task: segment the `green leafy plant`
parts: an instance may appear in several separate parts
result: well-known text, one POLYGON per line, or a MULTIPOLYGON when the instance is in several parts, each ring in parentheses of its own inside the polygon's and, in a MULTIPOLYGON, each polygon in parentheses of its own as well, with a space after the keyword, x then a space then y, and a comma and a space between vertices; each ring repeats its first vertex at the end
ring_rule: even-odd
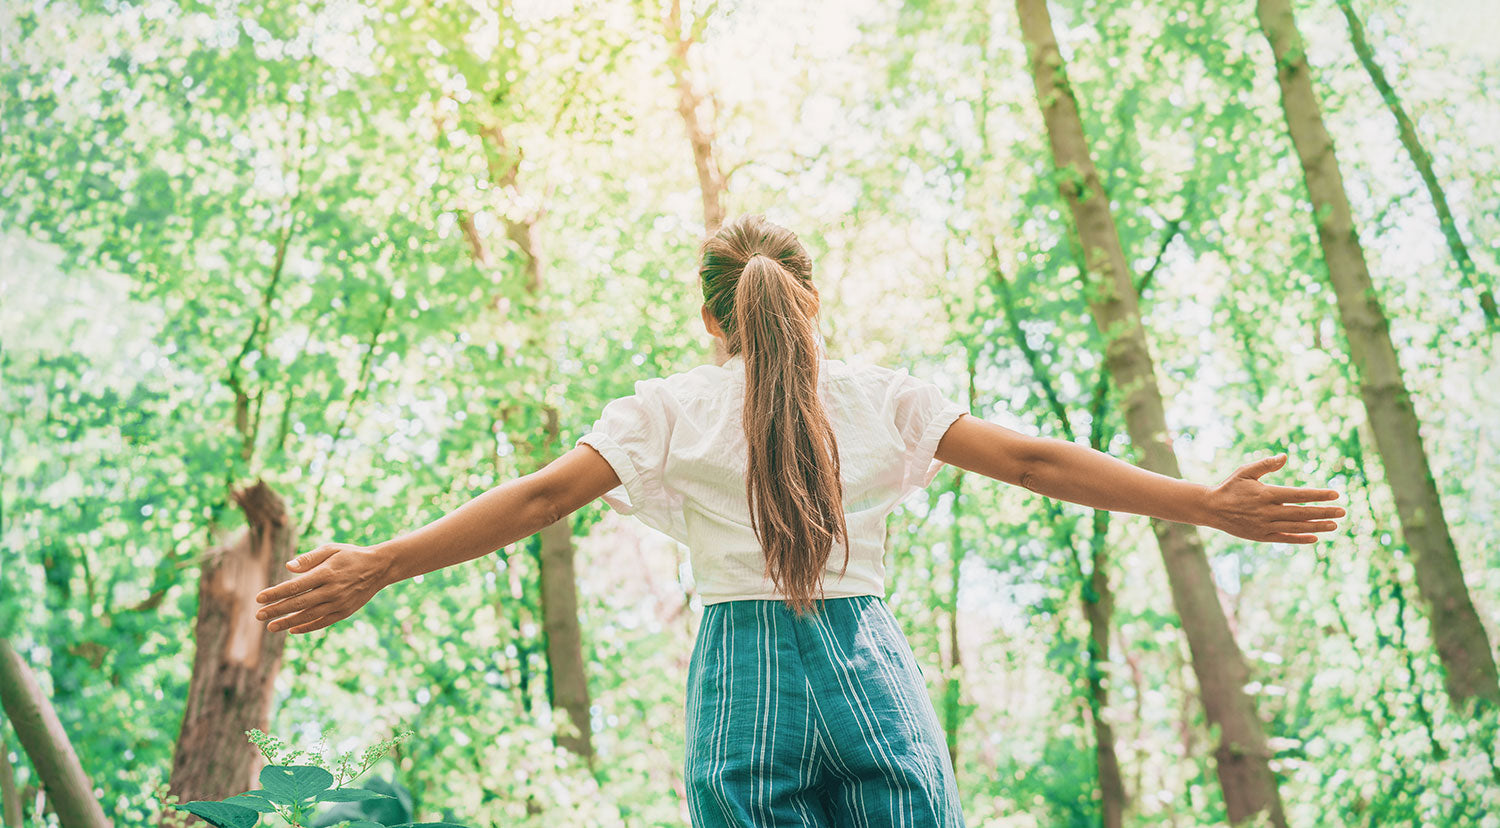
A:
POLYGON ((292 750, 286 742, 276 737, 255 729, 245 732, 249 741, 256 746, 269 765, 291 766, 298 757, 305 757, 305 764, 323 769, 334 775, 333 787, 340 787, 363 774, 392 749, 414 735, 410 730, 401 731, 394 736, 366 748, 357 760, 353 751, 346 752, 331 760, 327 758, 321 748, 327 745, 327 732, 323 731, 312 749, 292 750))
MULTIPOLYGON (((386 794, 365 788, 345 787, 370 768, 391 749, 413 735, 409 729, 367 748, 356 757, 355 752, 346 752, 331 760, 325 758, 321 749, 292 749, 282 740, 255 729, 246 734, 268 762, 259 775, 260 788, 235 795, 219 801, 195 801, 171 805, 175 809, 193 814, 219 828, 254 828, 262 815, 274 813, 295 828, 308 828, 317 808, 324 803, 345 803, 392 798, 386 794), (300 757, 306 764, 293 764, 300 757)), ((387 826, 369 820, 360 819, 347 821, 349 828, 466 828, 452 823, 405 823, 399 826, 387 826)), ((327 743, 325 733, 317 744, 320 748, 327 743)))

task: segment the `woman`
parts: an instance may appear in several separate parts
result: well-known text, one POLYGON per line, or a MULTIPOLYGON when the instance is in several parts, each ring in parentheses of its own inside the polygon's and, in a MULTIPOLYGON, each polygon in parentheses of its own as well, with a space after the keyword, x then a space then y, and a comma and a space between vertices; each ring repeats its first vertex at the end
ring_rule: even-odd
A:
POLYGON ((259 595, 270 629, 310 632, 346 618, 389 584, 490 553, 538 531, 597 498, 688 545, 704 612, 689 666, 685 771, 694 826, 964 826, 950 760, 918 663, 883 597, 885 518, 896 504, 931 481, 944 463, 1082 505, 1207 526, 1258 542, 1313 543, 1345 510, 1292 504, 1336 499, 1336 491, 1264 485, 1257 478, 1283 465, 1285 454, 1249 463, 1213 488, 1149 472, 1076 443, 1022 435, 973 416, 909 372, 827 359, 817 332, 818 294, 811 282, 811 260, 793 233, 758 216, 744 216, 723 226, 701 249, 702 319, 727 360, 635 384, 636 394, 613 401, 571 451, 537 472, 500 485, 421 529, 372 547, 326 544, 287 564, 298 576, 259 595))

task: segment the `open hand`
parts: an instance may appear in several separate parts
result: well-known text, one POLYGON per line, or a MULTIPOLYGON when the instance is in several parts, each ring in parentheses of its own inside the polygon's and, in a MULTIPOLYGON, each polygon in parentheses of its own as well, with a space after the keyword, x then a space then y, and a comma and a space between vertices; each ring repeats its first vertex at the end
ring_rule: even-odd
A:
POLYGON ((1345 509, 1335 506, 1322 507, 1291 505, 1297 503, 1334 500, 1340 497, 1339 492, 1329 489, 1299 488, 1263 484, 1258 478, 1283 466, 1288 456, 1284 453, 1243 465, 1208 494, 1208 504, 1212 522, 1207 525, 1233 535, 1253 541, 1310 544, 1318 539, 1314 533, 1332 531, 1338 526, 1331 518, 1344 517, 1345 509))
POLYGON ((267 630, 274 631, 289 629, 293 633, 304 633, 317 630, 349 617, 385 586, 386 560, 370 548, 349 544, 334 543, 323 545, 288 562, 287 569, 303 574, 262 591, 256 598, 257 603, 269 604, 257 613, 257 620, 268 621, 267 630))

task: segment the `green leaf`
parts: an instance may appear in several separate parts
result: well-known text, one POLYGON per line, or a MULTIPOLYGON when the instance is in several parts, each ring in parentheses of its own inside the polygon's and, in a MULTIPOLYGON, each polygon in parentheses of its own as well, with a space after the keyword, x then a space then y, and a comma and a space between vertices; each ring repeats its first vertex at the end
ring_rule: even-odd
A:
POLYGON ((387 828, 381 823, 368 820, 353 820, 348 823, 346 828, 387 828))
POLYGON ((285 794, 269 790, 259 789, 247 792, 242 796, 252 796, 274 804, 287 805, 294 805, 299 801, 285 794))
POLYGON ((174 806, 180 810, 184 810, 202 818, 219 828, 254 828, 259 818, 257 811, 236 804, 214 801, 194 801, 174 806))
POLYGON ((223 802, 245 807, 261 813, 271 813, 275 811, 272 801, 261 791, 250 791, 227 798, 223 802))
POLYGON ((314 799, 318 802, 348 802, 363 801, 378 798, 392 798, 384 794, 361 788, 336 788, 321 792, 314 799))
POLYGON ((269 794, 290 799, 296 802, 309 801, 320 792, 330 788, 334 781, 333 775, 326 770, 315 766, 299 765, 288 766, 270 765, 261 770, 260 781, 265 791, 269 794))
POLYGON ((414 822, 412 823, 405 823, 394 826, 389 826, 389 828, 472 828, 461 824, 441 822, 414 822))

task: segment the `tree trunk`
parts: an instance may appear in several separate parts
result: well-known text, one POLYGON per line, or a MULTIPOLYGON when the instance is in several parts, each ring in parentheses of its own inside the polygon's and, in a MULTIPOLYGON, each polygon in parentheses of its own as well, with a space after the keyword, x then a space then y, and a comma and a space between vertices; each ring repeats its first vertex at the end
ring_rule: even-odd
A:
MULTIPOLYGON (((1082 246, 1088 305, 1105 342, 1105 365, 1121 397, 1128 432, 1147 470, 1180 478, 1177 458, 1169 445, 1163 403, 1140 316, 1136 292, 1106 196, 1089 153, 1077 107, 1056 42, 1045 0, 1017 0, 1017 9, 1062 194, 1067 202, 1082 246)), ((1161 550, 1175 607, 1185 630, 1209 725, 1219 730, 1220 741, 1215 750, 1216 768, 1230 822, 1238 824, 1260 817, 1282 828, 1287 823, 1269 762, 1270 755, 1263 727, 1243 687, 1249 670, 1229 628, 1200 539, 1193 526, 1152 518, 1151 524, 1161 550)))
POLYGON ((693 25, 693 30, 686 34, 682 31, 681 0, 672 0, 667 18, 664 22, 668 44, 671 50, 668 61, 678 94, 677 109, 683 121, 692 150, 701 194, 706 235, 713 235, 725 219, 724 197, 726 183, 718 165, 714 149, 713 127, 704 125, 700 110, 705 98, 695 89, 694 76, 688 57, 690 50, 702 32, 707 17, 700 17, 693 25))
POLYGON ((1445 670, 1445 688, 1456 706, 1465 710, 1475 703, 1500 704, 1500 684, 1487 635, 1470 598, 1419 430, 1419 424, 1357 235, 1330 134, 1324 125, 1312 85, 1308 63, 1289 0, 1257 0, 1257 18, 1274 54, 1284 113, 1314 210, 1315 224, 1353 362, 1359 375, 1360 393, 1396 503, 1406 543, 1412 551, 1417 586, 1425 604, 1433 638, 1445 670))
POLYGON ((1108 691, 1101 666, 1109 661, 1109 637, 1113 607, 1113 596, 1108 582, 1106 534, 1109 512, 1096 509, 1093 514, 1093 534, 1091 538, 1092 568, 1087 588, 1082 591, 1082 603, 1090 634, 1088 668, 1089 706, 1096 743, 1096 763, 1101 796, 1101 815, 1104 828, 1122 828, 1126 797, 1112 729, 1104 714, 1108 704, 1108 691))
POLYGON ((1354 11, 1350 0, 1335 0, 1347 22, 1353 47, 1358 57, 1397 123, 1400 140, 1417 169, 1433 203, 1441 229, 1464 283, 1478 294, 1480 305, 1488 324, 1493 326, 1500 322, 1494 295, 1490 288, 1482 283, 1449 207, 1445 194, 1434 171, 1432 159, 1418 137, 1414 124, 1406 112, 1393 87, 1376 61, 1360 20, 1354 11))
POLYGON ((560 718, 555 738, 557 744, 584 758, 591 768, 593 763, 590 720, 590 701, 582 653, 581 627, 578 621, 577 597, 571 525, 567 517, 541 530, 541 568, 543 573, 541 601, 546 640, 548 662, 551 667, 551 705, 566 714, 560 718))
POLYGON ((286 631, 268 632, 264 623, 257 620, 256 594, 282 579, 286 562, 295 556, 298 541, 297 524, 289 515, 282 498, 261 479, 231 494, 245 515, 247 526, 206 554, 199 579, 199 603, 195 630, 196 652, 186 708, 174 755, 169 791, 183 800, 216 800, 259 787, 257 776, 262 757, 244 735, 250 729, 268 730, 269 710, 287 636, 286 631))
MULTIPOLYGON (((566 516, 540 531, 541 551, 539 558, 542 624, 546 640, 550 704, 559 715, 553 742, 583 758, 592 771, 594 766, 590 719, 590 700, 582 650, 582 637, 578 611, 571 522, 566 516)), ((528 295, 535 299, 546 285, 536 215, 516 218, 501 214, 507 237, 520 257, 528 295)), ((493 125, 482 131, 490 152, 490 180, 504 191, 517 192, 520 149, 512 150, 507 143, 502 126, 493 125)), ((559 456, 563 447, 559 445, 559 411, 547 405, 542 410, 547 429, 535 447, 542 466, 559 456)), ((481 264, 491 259, 481 239, 470 237, 470 247, 481 264)), ((528 335, 529 344, 535 344, 536 333, 534 324, 528 335)))
MULTIPOLYGON (((1112 622, 1113 598, 1108 579, 1108 548, 1106 544, 1109 515, 1108 510, 1093 510, 1090 544, 1090 571, 1085 574, 1070 532, 1062 526, 1061 509, 1054 506, 1049 510, 1054 528, 1067 544, 1079 584, 1080 604, 1089 629, 1087 676, 1090 715, 1095 737, 1097 775, 1101 796, 1101 816, 1103 828, 1120 828, 1127 801, 1115 746, 1114 733, 1103 715, 1109 701, 1103 665, 1109 661, 1109 636, 1112 622)), ((1062 434, 1068 442, 1075 442, 1075 436, 1064 405, 1038 351, 1031 346, 1021 325, 1010 286, 1000 266, 1000 258, 992 243, 990 254, 992 283, 999 297, 1005 323, 1016 345, 1021 351, 1062 434)), ((1103 452, 1109 436, 1104 424, 1107 403, 1108 373, 1102 370, 1092 392, 1090 446, 1103 452)))
MULTIPOLYGON (((1101 665, 1110 662, 1110 637, 1114 604, 1114 598, 1109 581, 1109 550, 1106 539, 1111 512, 1095 509, 1092 516, 1090 543, 1091 570, 1087 588, 1083 592, 1084 610, 1090 633, 1089 683, 1091 712, 1096 739, 1096 761, 1102 797, 1101 807, 1104 828, 1121 828, 1128 800, 1118 759, 1114 732, 1104 714, 1108 704, 1108 689, 1101 665)), ((1104 425, 1108 382, 1107 371, 1101 371, 1095 386, 1091 415, 1090 446, 1097 451, 1105 452, 1109 434, 1104 425)))
POLYGON ((950 550, 951 570, 951 581, 948 607, 949 661, 944 701, 945 726, 947 745, 950 759, 956 774, 957 762, 957 742, 960 714, 961 684, 958 672, 961 664, 958 633, 958 603, 962 560, 964 556, 964 545, 959 519, 961 515, 960 501, 963 475, 962 471, 956 470, 951 490, 954 495, 950 550))
MULTIPOLYGON (((110 825, 56 713, 30 669, 6 639, 0 638, 0 704, 11 723, 22 746, 49 796, 62 828, 106 828, 110 825)), ((5 813, 8 824, 19 825, 19 804, 12 779, 5 793, 5 813)), ((6 760, 4 774, 9 779, 9 764, 6 760)))

